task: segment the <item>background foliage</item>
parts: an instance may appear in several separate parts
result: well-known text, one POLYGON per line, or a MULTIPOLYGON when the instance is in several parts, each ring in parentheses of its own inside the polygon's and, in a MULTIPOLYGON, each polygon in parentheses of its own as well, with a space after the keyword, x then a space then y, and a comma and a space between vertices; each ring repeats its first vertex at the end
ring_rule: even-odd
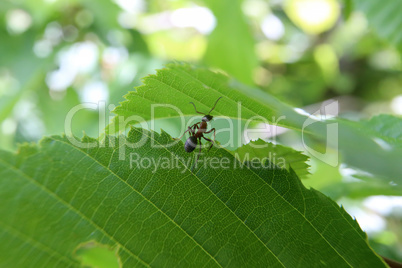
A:
MULTIPOLYGON (((352 0, 334 1, 324 0, 308 11, 298 9, 301 0, 190 1, 186 0, 165 1, 153 0, 149 1, 31 0, 23 1, 7 0, 0 2, 0 148, 14 152, 20 142, 36 142, 44 136, 64 133, 64 121, 69 110, 79 104, 105 102, 106 120, 128 91, 141 84, 140 78, 153 73, 167 62, 178 60, 220 69, 247 86, 259 88, 292 107, 299 107, 309 112, 315 112, 323 102, 334 97, 340 101, 340 117, 356 121, 363 140, 378 137, 400 150, 400 143, 402 104, 401 52, 402 48, 401 16, 402 6, 401 1, 352 0), (396 116, 370 117, 385 112, 396 116)), ((399 172, 398 153, 384 155, 393 159, 375 169, 375 164, 387 158, 375 154, 363 153, 366 146, 362 146, 361 156, 343 154, 339 166, 333 167, 311 158, 311 174, 301 182, 323 192, 345 206, 348 212, 357 218, 362 228, 369 234, 370 244, 377 252, 385 256, 402 261, 401 203, 399 187, 390 178, 399 172), (387 199, 384 195, 394 196, 387 199)), ((81 109, 74 118, 72 128, 74 134, 81 137, 82 131, 95 138, 104 131, 97 126, 110 122, 103 122, 95 108, 81 109)), ((299 133, 287 130, 275 139, 278 142, 302 151, 299 133)), ((179 136, 179 120, 162 118, 155 123, 154 130, 164 129, 174 136, 179 136)), ((320 148, 320 142, 310 138, 314 148, 320 148)), ((270 139, 268 132, 254 138, 270 139)), ((345 126, 355 129, 354 122, 348 121, 345 126)), ((214 126, 222 127, 217 119, 214 126)), ((226 137, 221 136, 219 141, 223 143, 226 137)), ((183 103, 183 109, 192 109, 183 103)))

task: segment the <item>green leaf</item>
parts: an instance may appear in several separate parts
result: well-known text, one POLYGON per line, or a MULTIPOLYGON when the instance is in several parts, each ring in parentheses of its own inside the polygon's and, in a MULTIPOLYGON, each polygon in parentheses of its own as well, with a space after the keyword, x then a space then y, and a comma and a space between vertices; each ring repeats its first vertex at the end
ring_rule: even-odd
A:
MULTIPOLYGON (((223 117, 242 120, 246 121, 251 118, 260 122, 274 122, 276 114, 280 114, 280 109, 268 107, 265 103, 258 102, 229 85, 230 81, 229 77, 220 73, 201 68, 195 68, 188 64, 167 64, 166 68, 158 70, 156 75, 149 75, 143 79, 143 85, 125 95, 126 100, 112 111, 118 115, 114 119, 114 123, 106 129, 110 134, 126 128, 128 122, 134 123, 151 120, 184 116, 199 116, 189 102, 193 101, 199 111, 208 112, 219 97, 223 97, 213 111, 213 115, 217 117, 223 117), (135 115, 131 122, 130 117, 135 115), (238 106, 241 104, 240 111, 238 106)), ((293 126, 281 120, 278 125, 291 128, 293 126)), ((277 100, 278 105, 282 104, 277 100)))
POLYGON ((17 155, 0 150, 0 197, 2 201, 0 208, 0 252, 0 267, 76 267, 80 264, 74 257, 74 251, 79 245, 93 241, 111 248, 117 248, 122 267, 151 266, 179 266, 308 267, 317 266, 340 267, 386 267, 383 261, 368 246, 365 233, 361 231, 357 223, 342 208, 319 192, 305 189, 293 171, 242 166, 224 149, 213 148, 208 154, 200 156, 200 165, 192 172, 188 160, 194 156, 185 152, 182 142, 171 144, 172 138, 165 133, 159 134, 139 129, 132 129, 127 138, 107 136, 105 144, 85 136, 80 148, 71 144, 67 138, 54 136, 43 140, 37 149, 23 147, 17 155), (211 168, 212 161, 225 161, 230 168, 211 168), (162 165, 155 171, 158 161, 170 161, 171 165, 162 165), (89 149, 91 142, 96 146, 89 149))
POLYGON ((247 22, 242 10, 242 0, 223 0, 219 1, 211 0, 204 0, 213 12, 217 20, 217 24, 215 30, 208 36, 208 45, 204 60, 208 65, 220 68, 224 70, 240 81, 250 85, 254 85, 253 78, 255 68, 259 65, 255 51, 255 42, 250 27, 247 22))
POLYGON ((288 169, 291 167, 298 176, 302 178, 309 174, 308 170, 309 166, 306 162, 309 158, 301 152, 288 147, 277 144, 266 142, 260 139, 258 139, 238 148, 234 153, 237 158, 242 162, 247 159, 250 160, 256 158, 261 161, 268 160, 273 164, 288 169))
POLYGON ((353 10, 353 0, 344 0, 342 1, 343 5, 343 11, 342 13, 345 20, 348 20, 349 19, 351 14, 353 10))
POLYGON ((365 121, 361 121, 364 126, 372 131, 372 133, 383 139, 385 141, 395 146, 402 147, 402 118, 390 115, 383 114, 372 117, 370 120, 365 121))
POLYGON ((402 1, 388 0, 381 1, 375 0, 354 0, 355 5, 354 5, 356 9, 364 12, 371 26, 381 38, 396 46, 402 52, 402 31, 400 30, 402 26, 402 1))

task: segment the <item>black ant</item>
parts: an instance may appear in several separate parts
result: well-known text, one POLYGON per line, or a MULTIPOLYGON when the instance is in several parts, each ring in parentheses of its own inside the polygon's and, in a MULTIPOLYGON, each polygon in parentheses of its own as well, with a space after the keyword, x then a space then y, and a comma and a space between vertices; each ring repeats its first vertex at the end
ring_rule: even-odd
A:
POLYGON ((190 133, 190 137, 186 140, 184 147, 185 151, 189 153, 193 152, 195 149, 199 141, 199 153, 197 157, 196 163, 198 160, 199 155, 201 152, 201 145, 202 147, 201 138, 202 138, 212 143, 208 150, 210 150, 212 147, 215 141, 215 136, 216 132, 215 128, 210 129, 212 130, 207 131, 207 122, 211 121, 214 118, 210 114, 215 108, 218 102, 222 97, 219 97, 215 103, 215 104, 208 114, 200 113, 202 112, 197 111, 195 104, 193 102, 189 102, 194 106, 196 113, 202 114, 204 115, 201 122, 196 123, 188 128, 183 134, 181 137, 175 140, 179 140, 185 135, 186 131, 190 133), (213 140, 212 140, 203 136, 206 134, 210 133, 213 132, 213 140))

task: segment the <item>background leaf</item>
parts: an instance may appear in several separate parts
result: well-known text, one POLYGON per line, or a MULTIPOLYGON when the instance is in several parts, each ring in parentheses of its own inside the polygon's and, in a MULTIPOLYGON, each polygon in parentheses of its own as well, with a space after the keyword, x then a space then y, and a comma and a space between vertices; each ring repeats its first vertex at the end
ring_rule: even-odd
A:
POLYGON ((343 10, 342 14, 345 20, 348 20, 353 10, 353 0, 343 0, 342 2, 343 6, 343 10))
MULTIPOLYGON (((78 245, 92 240, 110 247, 118 247, 121 261, 124 267, 143 266, 199 265, 206 266, 238 266, 243 265, 298 267, 321 265, 336 267, 370 266, 385 267, 383 261, 368 246, 365 235, 354 220, 338 205, 317 191, 305 189, 294 172, 278 169, 239 167, 214 169, 201 165, 192 172, 185 163, 193 156, 185 153, 182 142, 171 145, 172 138, 165 133, 159 134, 134 128, 127 137, 107 137, 106 143, 89 149, 75 147, 65 138, 54 136, 43 140, 38 148, 22 147, 18 155, 0 151, 0 194, 3 204, 0 208, 0 235, 4 243, 0 244, 2 255, 0 266, 25 267, 29 264, 33 266, 79 266, 72 254, 78 245), (160 160, 166 157, 178 165, 153 172, 153 165, 144 168, 140 163, 146 159, 160 160), (142 146, 137 145, 143 138, 147 138, 142 146)), ((226 150, 213 148, 207 155, 201 157, 199 161, 206 161, 207 157, 228 158, 230 165, 240 164, 226 150)), ((85 137, 83 142, 97 144, 97 140, 85 137)))
MULTIPOLYGON (((364 124, 344 119, 326 118, 319 113, 319 118, 311 116, 302 110, 298 110, 280 101, 272 95, 239 83, 222 74, 213 72, 207 69, 193 67, 187 64, 168 64, 165 69, 159 70, 156 75, 147 76, 144 80, 144 85, 129 93, 125 96, 127 100, 113 110, 118 115, 114 119, 114 123, 106 129, 112 133, 126 128, 128 124, 135 124, 142 121, 184 116, 197 115, 189 101, 193 101, 199 111, 208 111, 218 98, 222 97, 212 114, 217 117, 230 118, 243 121, 269 122, 281 126, 301 131, 303 146, 317 151, 332 146, 342 154, 342 159, 346 164, 373 174, 379 179, 386 181, 402 182, 402 167, 399 163, 399 159, 402 154, 402 148, 396 147, 384 147, 382 143, 378 143, 379 136, 366 128, 364 124), (336 125, 337 131, 331 131, 330 127, 336 125), (312 136, 312 140, 308 141, 304 136, 312 136), (172 106, 177 107, 179 111, 172 109, 172 106), (241 112, 239 113, 239 103, 241 103, 241 112), (154 109, 155 104, 160 106, 154 109), (134 120, 129 119, 134 115, 134 120)), ((182 125, 186 124, 183 119, 182 125)))
POLYGON ((354 0, 355 8, 364 12, 367 17, 369 22, 371 26, 376 32, 380 37, 386 40, 390 43, 394 45, 402 52, 402 33, 400 30, 402 26, 402 19, 400 14, 402 14, 402 1, 387 0, 383 1, 369 0, 354 0))
POLYGON ((254 46, 255 42, 252 35, 251 27, 247 22, 242 10, 242 0, 224 0, 220 1, 208 0, 204 0, 207 5, 211 8, 217 20, 217 24, 214 30, 208 37, 208 46, 203 60, 210 66, 218 67, 244 83, 253 85, 253 77, 255 70, 258 65, 258 61, 254 46))
POLYGON ((361 122, 368 128, 372 130, 376 134, 387 142, 395 146, 402 147, 402 118, 390 115, 382 114, 384 115, 378 115, 373 117, 369 120, 361 122))

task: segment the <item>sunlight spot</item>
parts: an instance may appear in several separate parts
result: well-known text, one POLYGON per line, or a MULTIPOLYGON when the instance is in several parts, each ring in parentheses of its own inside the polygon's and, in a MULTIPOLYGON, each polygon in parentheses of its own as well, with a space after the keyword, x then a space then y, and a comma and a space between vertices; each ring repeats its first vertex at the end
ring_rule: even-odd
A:
POLYGON ((306 116, 310 118, 318 121, 321 120, 320 117, 317 116, 313 114, 310 114, 304 110, 300 108, 294 108, 294 111, 301 115, 302 115, 306 116))
POLYGON ((401 59, 400 61, 399 53, 395 50, 387 49, 389 50, 382 50, 377 52, 370 55, 369 62, 371 66, 377 69, 382 70, 394 70, 398 71, 399 68, 401 64, 401 59))
POLYGON ((123 11, 118 15, 118 21, 121 26, 128 29, 136 27, 139 14, 145 12, 146 8, 146 4, 145 1, 141 0, 114 0, 115 3, 120 6, 120 7, 123 11))
POLYGON ((52 43, 52 45, 56 45, 59 44, 63 36, 62 28, 60 24, 56 22, 52 22, 48 24, 45 30, 44 36, 45 38, 46 39, 52 43))
POLYGON ((146 9, 146 5, 145 1, 141 0, 114 0, 115 3, 121 8, 125 11, 129 13, 135 13, 144 12, 146 9))
POLYGON ((43 121, 36 112, 36 103, 26 100, 20 100, 14 108, 14 114, 13 112, 14 117, 18 123, 18 131, 23 135, 25 139, 32 140, 38 140, 44 135, 46 128, 43 121))
POLYGON ((134 14, 127 12, 123 12, 118 15, 118 21, 120 25, 124 28, 129 29, 135 28, 137 24, 137 16, 134 14))
POLYGON ((278 40, 284 35, 285 31, 285 29, 280 19, 273 15, 274 14, 268 14, 264 19, 261 25, 262 30, 265 36, 269 39, 274 40, 278 40))
POLYGON ((29 13, 21 9, 15 9, 7 12, 6 17, 7 27, 10 33, 15 34, 20 34, 26 31, 32 24, 32 19, 29 13))
POLYGON ((268 12, 269 14, 269 6, 271 3, 270 1, 269 5, 266 1, 262 0, 247 0, 242 2, 242 11, 249 17, 260 18, 264 17, 268 12))
POLYGON ((116 66, 117 65, 128 58, 128 53, 126 49, 124 48, 108 47, 104 49, 102 56, 102 58, 105 64, 112 66, 116 66))
POLYGON ((296 4, 296 8, 299 16, 303 20, 308 24, 312 25, 316 25, 320 24, 326 20, 326 18, 330 16, 331 12, 331 8, 328 2, 316 1, 307 1, 303 3, 300 2, 296 4))
POLYGON ((86 84, 83 89, 82 96, 82 102, 85 103, 97 103, 101 101, 107 101, 109 96, 109 92, 107 87, 106 84, 100 81, 93 81, 86 84))
POLYGON ((170 19, 173 26, 181 28, 192 27, 201 32, 199 33, 206 34, 210 33, 214 29, 216 24, 216 20, 214 16, 210 10, 204 7, 194 7, 190 8, 183 8, 175 10, 171 13, 170 19))
POLYGON ((64 70, 57 70, 48 74, 46 78, 46 82, 50 90, 57 91, 63 91, 67 89, 73 82, 76 74, 63 71, 64 70))
POLYGON ((50 54, 53 50, 53 47, 50 41, 46 40, 38 40, 40 41, 36 41, 34 45, 33 50, 36 56, 40 58, 44 58, 50 55, 50 54))
MULTIPOLYGON (((346 179, 347 179, 352 176, 358 174, 358 172, 354 169, 349 167, 342 163, 341 165, 340 163, 339 169, 339 173, 346 179)), ((355 178, 352 180, 355 181, 355 178)))
POLYGON ((285 7, 285 9, 292 21, 306 32, 314 34, 318 34, 325 31, 330 29, 335 24, 340 12, 340 8, 338 2, 334 0, 290 0, 285 7))
POLYGON ((391 107, 393 111, 397 114, 402 115, 402 95, 399 95, 394 98, 393 99, 391 102, 391 107))
POLYGON ((384 219, 377 213, 366 206, 361 207, 361 203, 347 198, 342 198, 337 202, 342 205, 349 215, 356 219, 362 230, 369 233, 377 233, 383 231, 386 227, 386 223, 384 219))
POLYGON ((382 217, 373 213, 369 213, 363 210, 356 208, 348 211, 351 215, 355 217, 363 231, 370 233, 380 232, 384 230, 386 226, 386 223, 382 217))
POLYGON ((371 210, 373 210, 378 213, 386 216, 390 214, 395 210, 401 210, 402 212, 402 197, 398 196, 373 196, 366 199, 365 199, 363 203, 364 205, 365 206, 371 210))
POLYGON ((4 120, 1 126, 2 128, 2 132, 6 135, 10 135, 14 133, 15 133, 16 129, 17 129, 17 125, 16 121, 11 118, 8 118, 4 120))
POLYGON ((378 138, 373 138, 374 142, 375 142, 383 149, 387 151, 391 151, 392 150, 392 146, 388 143, 382 139, 378 138))
POLYGON ((58 58, 59 65, 59 69, 49 73, 46 79, 47 84, 51 90, 58 91, 63 91, 73 83, 75 78, 78 73, 88 73, 92 71, 96 66, 98 58, 98 49, 96 45, 90 42, 85 42, 83 43, 76 43, 66 50, 59 53, 58 58))

